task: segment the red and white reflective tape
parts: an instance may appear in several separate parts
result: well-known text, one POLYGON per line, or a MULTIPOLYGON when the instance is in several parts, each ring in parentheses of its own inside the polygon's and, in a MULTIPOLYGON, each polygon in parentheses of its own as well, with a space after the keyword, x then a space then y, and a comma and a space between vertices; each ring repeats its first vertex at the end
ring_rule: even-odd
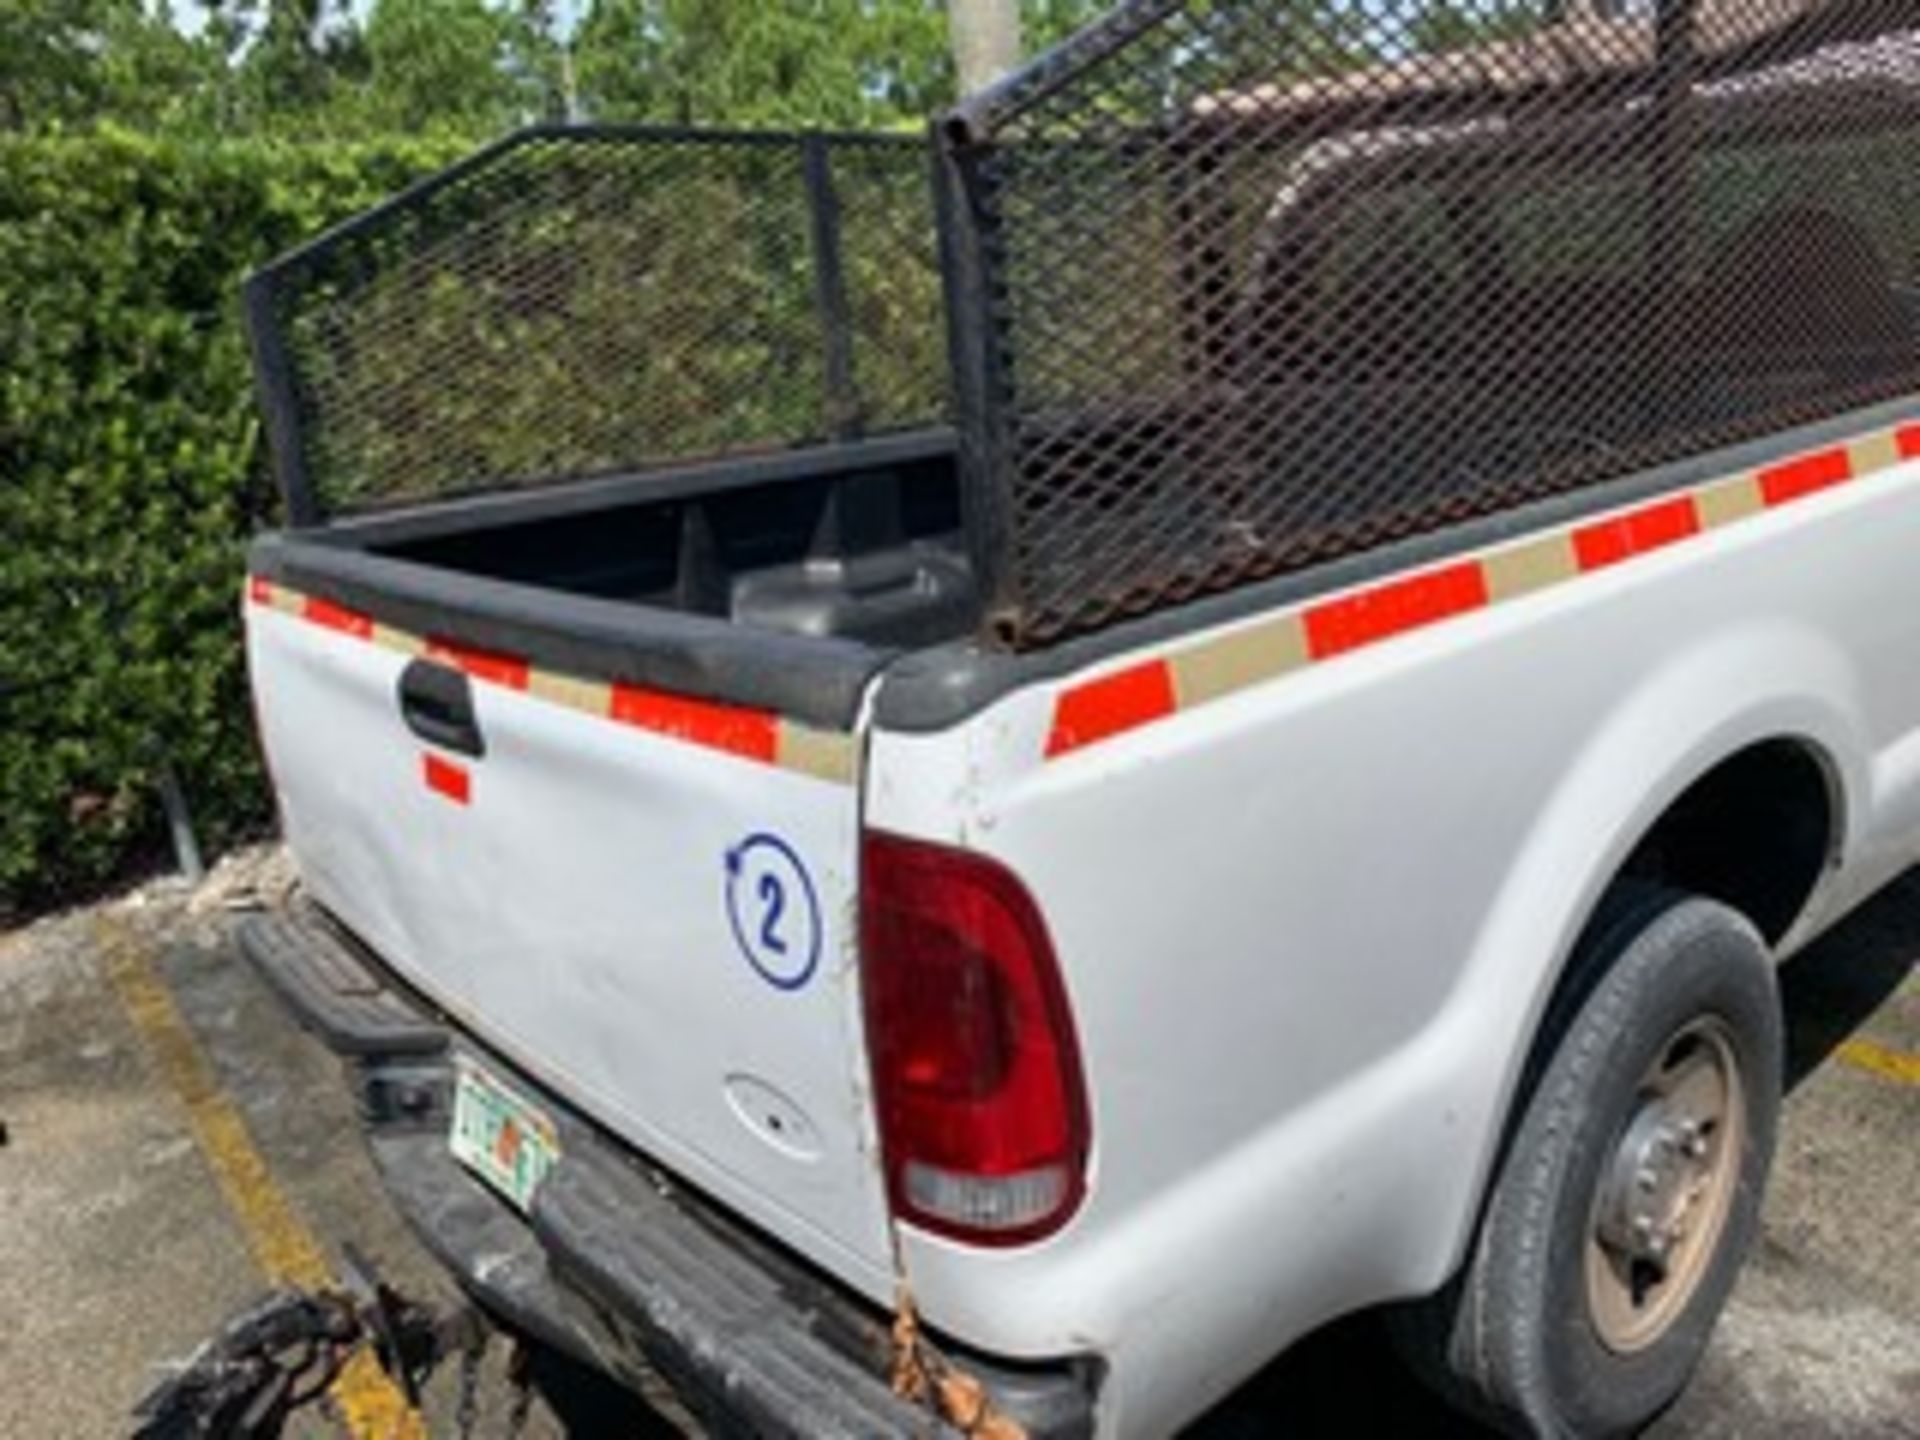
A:
POLYGON ((1283 611, 1243 627, 1066 686, 1058 692, 1045 752, 1047 759, 1063 756, 1209 701, 1454 618, 1576 579, 1808 498, 1920 456, 1920 425, 1904 423, 1618 511, 1283 611))
MULTIPOLYGON (((385 625, 369 615, 320 597, 307 595, 256 575, 246 582, 249 603, 295 617, 325 629, 402 654, 439 661, 484 684, 507 689, 674 740, 837 783, 853 783, 858 743, 850 734, 816 729, 769 711, 704 700, 622 682, 593 679, 544 670, 522 656, 470 646, 441 637, 423 637, 385 625)), ((469 784, 464 771, 430 769, 425 776, 430 789, 466 804, 469 784)))

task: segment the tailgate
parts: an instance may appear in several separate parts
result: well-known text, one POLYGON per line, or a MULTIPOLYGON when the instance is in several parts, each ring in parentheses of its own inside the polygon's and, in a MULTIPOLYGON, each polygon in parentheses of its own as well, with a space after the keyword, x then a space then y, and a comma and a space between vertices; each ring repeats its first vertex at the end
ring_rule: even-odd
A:
POLYGON ((859 813, 856 737, 814 731, 766 713, 546 672, 517 658, 431 642, 277 584, 251 582, 247 641, 260 724, 289 842, 312 894, 420 991, 637 1148, 879 1299, 890 1293, 890 1232, 865 1091, 866 1062, 853 963, 859 813), (483 753, 475 755, 458 709, 464 694, 483 753))

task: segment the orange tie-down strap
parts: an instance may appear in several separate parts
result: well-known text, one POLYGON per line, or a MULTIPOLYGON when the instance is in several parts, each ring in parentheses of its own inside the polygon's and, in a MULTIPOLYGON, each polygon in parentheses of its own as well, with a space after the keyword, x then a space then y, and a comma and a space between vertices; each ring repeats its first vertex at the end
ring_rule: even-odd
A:
MULTIPOLYGON (((362 612, 253 575, 246 582, 248 603, 294 617, 335 633, 405 655, 433 659, 460 670, 478 682, 518 692, 598 718, 835 783, 850 784, 854 778, 857 741, 853 735, 815 729, 769 711, 692 698, 623 682, 592 679, 540 669, 526 658, 395 629, 362 612)), ((434 787, 448 794, 447 783, 434 787)))
POLYGON ((1920 456, 1920 424, 1901 424, 1654 499, 1633 508, 1541 533, 1479 553, 1276 613, 1262 620, 1066 686, 1058 693, 1046 747, 1047 759, 1060 757, 1196 706, 1440 622, 1558 585, 1732 525, 1920 456))

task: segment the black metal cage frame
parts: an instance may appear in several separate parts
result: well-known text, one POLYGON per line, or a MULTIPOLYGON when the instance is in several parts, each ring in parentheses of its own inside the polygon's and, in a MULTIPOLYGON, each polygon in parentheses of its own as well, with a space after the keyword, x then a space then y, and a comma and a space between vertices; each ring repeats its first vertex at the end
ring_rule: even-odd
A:
POLYGON ((277 261, 250 279, 244 299, 273 457, 295 526, 365 507, 648 468, 661 462, 837 442, 952 420, 959 436, 964 521, 985 639, 1029 650, 1218 592, 1604 488, 1622 477, 1920 391, 1920 0, 1127 0, 1094 25, 912 137, 570 125, 521 131, 277 261))
MULTIPOLYGON (((933 306, 923 318, 930 329, 940 324, 926 140, 917 134, 726 129, 635 124, 540 124, 515 131, 270 262, 249 276, 242 290, 243 314, 272 464, 291 526, 315 526, 348 511, 385 508, 480 491, 599 477, 728 453, 857 440, 869 434, 943 422, 943 379, 933 367, 895 379, 924 403, 875 404, 872 375, 863 375, 848 258, 848 229, 874 214, 870 201, 849 221, 848 176, 882 166, 912 181, 890 215, 904 249, 922 249, 933 306), (510 186, 516 167, 529 182, 581 156, 616 156, 636 180, 662 157, 702 156, 716 166, 746 166, 758 191, 744 208, 772 210, 777 197, 794 271, 805 271, 807 355, 811 423, 780 431, 770 427, 702 447, 634 432, 621 452, 588 458, 558 450, 537 470, 484 469, 417 486, 403 476, 383 476, 364 496, 331 494, 340 467, 326 459, 330 432, 341 428, 341 398, 325 394, 314 355, 300 353, 299 332, 308 316, 353 317, 371 291, 456 277, 470 285, 480 266, 433 252, 496 225, 493 217, 469 204, 434 227, 435 211, 465 187, 495 186, 494 205, 572 203, 588 180, 556 185, 554 200, 528 200, 510 186)), ((463 334, 423 358, 456 366, 454 374, 419 365, 397 387, 427 392, 459 386, 458 363, 470 357, 471 337, 463 334)), ((695 207, 671 215, 682 244, 700 245, 708 218, 695 207)), ((522 263, 497 304, 523 303, 533 284, 522 263)), ((690 273, 670 283, 698 290, 702 259, 680 252, 690 273)), ((663 203, 674 205, 683 176, 669 176, 661 186, 663 203)), ((591 356, 600 363, 631 361, 634 348, 591 356)), ((640 218, 622 210, 620 224, 638 230, 640 218)), ((522 378, 510 367, 500 378, 522 378)))
POLYGON ((1841 176, 1786 181, 1779 156, 1794 148, 1893 148, 1901 165, 1920 170, 1920 6, 1898 0, 1133 0, 1048 55, 948 114, 938 126, 956 399, 987 632, 1014 649, 1031 649, 1220 590, 1309 567, 1920 390, 1920 192, 1883 197, 1897 241, 1870 257, 1841 176), (1416 193, 1401 222, 1451 229, 1471 303, 1445 302, 1413 265, 1376 264, 1363 299, 1329 295, 1310 270, 1337 262, 1343 213, 1416 193), (1586 185, 1634 208, 1535 218, 1535 265, 1569 270, 1563 294, 1512 303, 1521 287, 1496 276, 1501 186, 1526 194, 1586 185), (1523 455, 1487 465, 1471 491, 1442 477, 1504 424, 1531 427, 1523 455), (1636 293, 1571 274, 1582 255, 1608 245, 1637 247, 1636 293), (1762 214, 1701 258, 1712 224, 1757 207, 1762 214), (1777 288, 1831 290, 1828 314, 1777 288), (1614 377, 1564 352, 1612 350, 1614 377), (1484 403, 1475 386, 1511 393, 1513 405, 1484 403), (1555 430, 1594 432, 1556 445, 1555 430))

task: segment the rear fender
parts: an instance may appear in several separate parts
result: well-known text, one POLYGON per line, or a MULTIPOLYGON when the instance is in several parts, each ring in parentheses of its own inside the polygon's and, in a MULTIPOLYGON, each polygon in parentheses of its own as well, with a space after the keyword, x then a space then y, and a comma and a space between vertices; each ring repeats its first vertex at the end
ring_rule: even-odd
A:
MULTIPOLYGON (((1629 694, 1602 721, 1548 800, 1492 906, 1450 1001, 1436 1017, 1433 1038, 1458 1053, 1475 1048, 1505 1057, 1494 1086, 1475 1098, 1489 1122, 1512 1114, 1544 1014, 1589 917, 1635 847, 1680 795, 1716 765, 1749 746, 1780 738, 1802 743, 1821 761, 1833 787, 1838 824, 1827 868, 1794 933, 1803 933, 1822 910, 1836 866, 1859 847, 1862 806, 1851 801, 1868 790, 1855 680, 1844 654, 1813 631, 1782 624, 1724 633, 1676 655, 1629 694), (1510 1043, 1489 1045, 1487 996, 1521 997, 1499 1028, 1510 1043)), ((1424 1288, 1438 1287, 1465 1256, 1509 1124, 1486 1123, 1463 1130, 1479 1138, 1469 1193, 1447 1210, 1444 1242, 1418 1249, 1445 1258, 1445 1267, 1422 1277, 1424 1288)))

